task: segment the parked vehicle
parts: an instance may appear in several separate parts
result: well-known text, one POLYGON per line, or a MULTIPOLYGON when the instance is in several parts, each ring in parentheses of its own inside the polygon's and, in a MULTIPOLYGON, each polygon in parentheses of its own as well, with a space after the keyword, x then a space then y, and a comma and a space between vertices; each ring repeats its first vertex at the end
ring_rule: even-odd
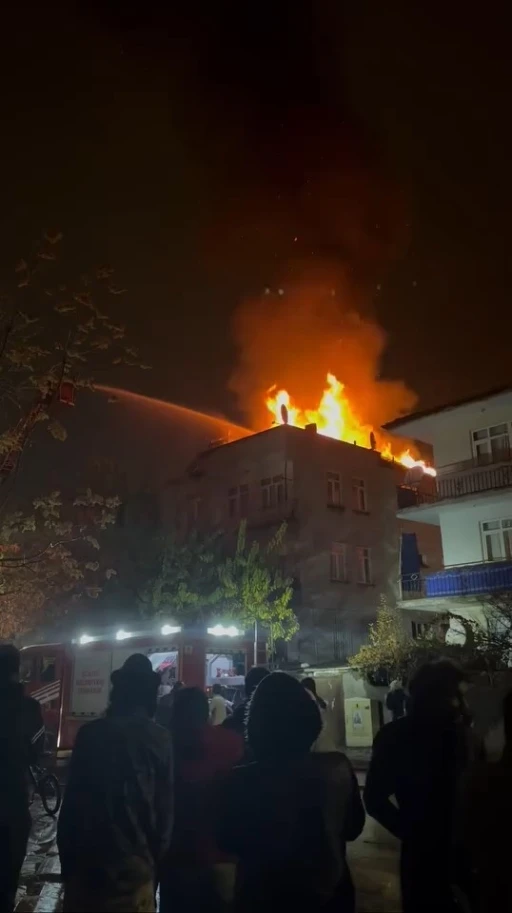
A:
MULTIPOLYGON (((83 634, 74 641, 27 646, 22 651, 22 677, 28 694, 40 702, 50 745, 60 759, 70 753, 79 729, 86 721, 102 716, 108 704, 111 672, 122 666, 130 654, 141 653, 148 655, 156 671, 167 671, 166 681, 178 681, 208 689, 219 677, 219 669, 228 668, 236 671, 236 678, 243 676, 252 664, 254 649, 251 631, 247 637, 245 631, 217 624, 212 628, 189 628, 165 625, 159 630, 134 631, 114 630, 104 631, 94 635, 83 634)), ((257 661, 264 664, 266 644, 261 642, 257 661)))

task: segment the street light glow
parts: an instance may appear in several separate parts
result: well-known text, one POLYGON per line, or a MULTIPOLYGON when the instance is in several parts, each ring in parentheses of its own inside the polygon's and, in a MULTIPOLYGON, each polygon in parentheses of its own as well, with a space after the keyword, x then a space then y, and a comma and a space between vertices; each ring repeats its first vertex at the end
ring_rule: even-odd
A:
POLYGON ((94 639, 93 637, 88 635, 89 634, 83 634, 79 639, 80 646, 81 645, 85 645, 92 642, 94 639))
POLYGON ((181 626, 173 626, 168 624, 164 624, 161 629, 161 635, 166 636, 176 634, 181 632, 181 626))
POLYGON ((121 641, 129 638, 132 637, 132 634, 121 629, 116 634, 116 640, 121 641))
POLYGON ((230 626, 226 627, 220 624, 218 624, 213 627, 209 627, 207 630, 208 634, 215 636, 221 636, 236 637, 241 633, 238 628, 234 626, 230 626))

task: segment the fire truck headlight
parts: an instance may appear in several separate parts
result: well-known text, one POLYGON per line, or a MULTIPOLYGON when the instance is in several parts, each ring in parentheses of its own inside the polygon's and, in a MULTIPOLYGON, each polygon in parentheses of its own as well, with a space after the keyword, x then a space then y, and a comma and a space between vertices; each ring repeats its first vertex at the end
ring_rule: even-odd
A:
POLYGON ((176 634, 181 632, 181 626, 173 626, 168 624, 164 624, 161 629, 161 635, 166 636, 176 634))
POLYGON ((132 634, 121 629, 121 630, 117 631, 116 636, 116 640, 121 641, 129 638, 133 635, 132 634))
POLYGON ((238 628, 234 626, 230 626, 226 627, 220 624, 218 624, 215 626, 207 629, 208 634, 215 636, 221 636, 236 637, 241 633, 238 628))
POLYGON ((85 645, 92 642, 94 638, 93 637, 88 635, 89 634, 83 634, 79 639, 80 646, 81 645, 85 645))

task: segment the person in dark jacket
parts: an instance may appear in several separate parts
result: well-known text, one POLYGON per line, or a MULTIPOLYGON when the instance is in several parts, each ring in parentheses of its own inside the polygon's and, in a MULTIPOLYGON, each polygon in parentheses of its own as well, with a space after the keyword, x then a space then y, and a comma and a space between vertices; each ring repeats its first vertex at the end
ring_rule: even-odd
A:
POLYGON ((407 696, 402 684, 398 679, 391 682, 390 689, 386 697, 386 707, 391 712, 393 721, 405 716, 406 708, 407 696))
POLYGON ((263 679, 258 686, 250 703, 247 727, 248 742, 254 754, 255 762, 234 769, 228 779, 222 804, 224 812, 219 821, 219 841, 222 847, 238 859, 235 913, 273 913, 289 909, 297 913, 308 911, 352 911, 353 893, 345 852, 346 841, 356 839, 364 825, 365 815, 354 774, 346 757, 340 753, 313 754, 310 750, 322 729, 319 708, 298 680, 282 672, 275 672, 263 679))
POLYGON ((383 727, 375 738, 364 794, 367 812, 402 842, 401 857, 401 886, 404 913, 448 913, 456 909, 453 898, 453 885, 463 882, 465 874, 454 854, 454 825, 458 791, 464 771, 475 757, 476 748, 468 722, 468 713, 464 698, 464 675, 455 665, 447 661, 426 664, 420 668, 411 682, 409 714, 383 727))
POLYGON ((109 708, 105 717, 85 725, 78 734, 69 771, 69 776, 58 826, 58 845, 65 891, 64 910, 74 913, 89 911, 131 911, 135 913, 152 913, 155 908, 156 870, 170 844, 173 804, 172 785, 171 743, 169 733, 152 721, 156 708, 159 679, 146 656, 135 654, 111 676, 112 688, 109 708))
POLYGON ((222 725, 223 727, 234 731, 245 738, 245 726, 248 709, 251 698, 257 686, 264 678, 270 674, 268 668, 261 666, 253 666, 246 675, 245 680, 245 698, 224 721, 222 725))
POLYGON ((29 810, 28 779, 28 764, 36 761, 44 740, 44 728, 40 704, 35 700, 24 695, 23 686, 19 683, 20 653, 13 645, 2 645, 0 649, 0 912, 9 913, 13 910, 19 878, 26 851, 31 821, 29 810))
POLYGON ((469 854, 474 874, 475 909, 480 913, 512 911, 512 879, 510 869, 510 847, 506 833, 512 814, 512 690, 504 698, 503 711, 505 742, 501 760, 477 764, 469 771, 464 783, 461 799, 461 811, 459 823, 459 840, 469 854), (500 829, 499 822, 503 822, 504 829, 500 829))
POLYGON ((312 695, 319 707, 321 711, 325 711, 327 707, 326 702, 318 695, 316 685, 315 679, 312 677, 307 677, 301 680, 302 686, 312 695))
POLYGON ((224 812, 219 800, 223 778, 244 755, 244 738, 235 731, 209 724, 208 698, 200 688, 182 688, 176 696, 173 706, 170 726, 173 742, 176 798, 175 803, 175 824, 169 852, 162 863, 160 877, 160 913, 194 913, 203 909, 215 913, 224 910, 232 897, 235 863, 219 849, 215 836, 215 820, 224 812))

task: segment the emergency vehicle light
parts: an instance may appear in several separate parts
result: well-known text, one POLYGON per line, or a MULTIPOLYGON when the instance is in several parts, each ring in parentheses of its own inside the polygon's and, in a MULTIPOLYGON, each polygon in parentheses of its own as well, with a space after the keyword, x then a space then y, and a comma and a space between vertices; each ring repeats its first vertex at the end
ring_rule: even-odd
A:
POLYGON ((121 629, 116 634, 116 640, 120 640, 119 641, 127 639, 133 636, 132 634, 121 629))
POLYGON ((209 627, 207 630, 208 634, 216 636, 221 636, 236 637, 241 633, 237 627, 233 626, 225 627, 218 623, 215 627, 209 627))
POLYGON ((91 643, 94 639, 95 638, 87 634, 83 634, 79 639, 79 644, 84 645, 91 643))
POLYGON ((161 629, 161 635, 166 636, 176 634, 181 632, 181 626, 173 626, 168 624, 164 624, 161 629))

